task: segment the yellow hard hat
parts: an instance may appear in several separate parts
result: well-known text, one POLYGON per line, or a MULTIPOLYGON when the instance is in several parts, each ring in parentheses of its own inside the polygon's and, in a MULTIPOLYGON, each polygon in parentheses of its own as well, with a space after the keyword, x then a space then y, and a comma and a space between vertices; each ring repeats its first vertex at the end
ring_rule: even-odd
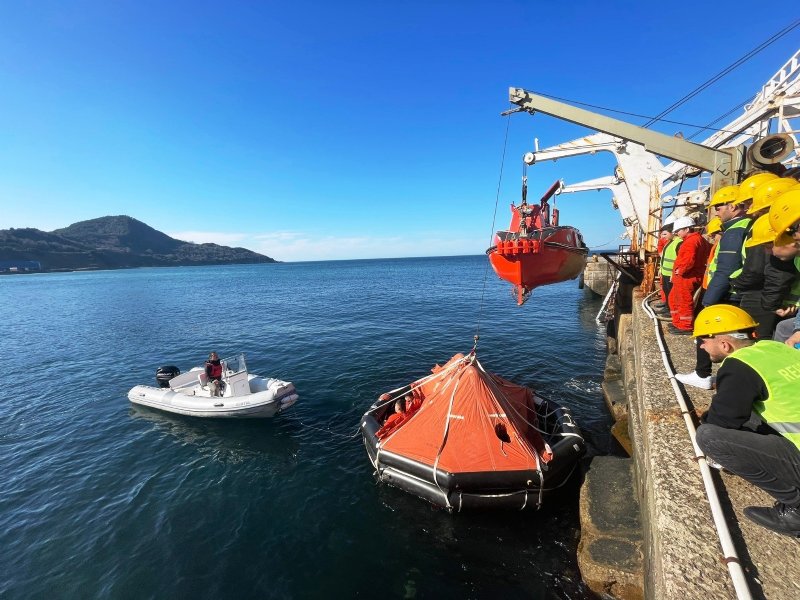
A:
POLYGON ((736 333, 751 330, 758 325, 748 313, 737 307, 724 304, 717 304, 705 308, 696 316, 693 333, 694 337, 736 333))
POLYGON ((768 213, 771 226, 779 235, 784 233, 788 228, 796 223, 800 218, 800 189, 793 189, 785 192, 776 198, 773 202, 768 213))
POLYGON ((705 233, 708 235, 712 235, 721 231, 722 231, 722 222, 720 218, 715 216, 707 223, 705 233))
POLYGON ((709 206, 715 206, 730 203, 736 200, 739 185, 732 185, 723 187, 716 191, 713 195, 709 206))
POLYGON ((754 197, 754 192, 757 187, 771 180, 779 178, 774 173, 762 172, 747 177, 739 186, 736 198, 733 204, 738 204, 751 199, 754 197))
POLYGON ((747 214, 752 214, 764 208, 769 207, 776 198, 793 187, 800 186, 799 182, 792 178, 784 177, 766 181, 757 187, 753 195, 753 202, 750 208, 748 209, 747 214))
POLYGON ((775 241, 777 234, 772 228, 769 222, 769 216, 766 214, 757 218, 754 223, 751 230, 751 237, 745 241, 745 247, 751 247, 775 241))
POLYGON ((785 232, 784 233, 778 234, 773 241, 773 245, 779 247, 793 245, 795 242, 794 238, 789 233, 785 232))

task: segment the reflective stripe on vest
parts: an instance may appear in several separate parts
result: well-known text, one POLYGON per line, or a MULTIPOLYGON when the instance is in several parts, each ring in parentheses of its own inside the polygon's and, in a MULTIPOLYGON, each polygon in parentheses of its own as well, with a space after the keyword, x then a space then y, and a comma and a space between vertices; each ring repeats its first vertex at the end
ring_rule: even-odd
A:
POLYGON ((765 383, 769 397, 754 402, 753 409, 767 424, 789 440, 800 450, 800 387, 800 351, 779 342, 765 340, 733 352, 730 356, 740 360, 755 370, 765 383))
POLYGON ((662 276, 671 277, 673 270, 674 263, 677 257, 678 247, 682 242, 682 239, 676 236, 665 246, 662 257, 661 272, 662 276))

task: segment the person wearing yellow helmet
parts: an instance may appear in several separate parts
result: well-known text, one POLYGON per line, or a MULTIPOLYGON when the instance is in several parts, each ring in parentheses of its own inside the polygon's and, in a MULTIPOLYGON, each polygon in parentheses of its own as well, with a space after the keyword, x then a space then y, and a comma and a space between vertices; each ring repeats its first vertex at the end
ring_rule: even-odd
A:
POLYGON ((772 229, 767 215, 762 215, 754 222, 750 231, 746 236, 743 250, 744 256, 741 273, 731 280, 732 297, 738 299, 738 306, 749 314, 758 322, 757 335, 759 339, 771 339, 779 316, 786 316, 778 311, 784 297, 788 292, 795 275, 793 265, 787 265, 772 256, 772 242, 776 235, 772 229))
MULTIPOLYGON (((800 343, 800 290, 800 188, 791 188, 773 201, 768 214, 770 225, 778 234, 774 240, 772 254, 780 259, 785 271, 794 268, 794 278, 787 291, 783 290, 782 298, 784 306, 777 309, 778 315, 786 317, 792 317, 791 310, 795 311, 795 317, 786 319, 777 325, 774 340, 783 341, 790 347, 800 343)), ((776 303, 767 307, 775 308, 776 303)))
POLYGON ((716 191, 713 195, 709 206, 713 207, 734 202, 736 200, 739 186, 737 185, 732 185, 728 186, 725 186, 716 191))
POLYGON ((747 214, 755 218, 767 212, 774 201, 785 192, 794 188, 800 188, 800 183, 795 179, 787 177, 772 179, 763 183, 756 188, 753 193, 753 200, 747 212, 747 214))
POLYGON ((697 316, 693 332, 715 363, 721 363, 717 375, 717 389, 697 431, 696 442, 707 458, 773 496, 777 502, 771 507, 748 507, 744 509, 745 516, 757 524, 782 534, 796 537, 800 536, 800 402, 800 351, 770 340, 756 342, 754 333, 757 323, 744 311, 731 305, 718 305, 704 308, 697 316))
POLYGON ((722 235, 722 223, 720 218, 715 216, 707 223, 705 231, 705 236, 711 247, 702 284, 703 293, 704 293, 713 274, 716 267, 716 261, 711 259, 717 255, 717 250, 720 239, 722 235))
POLYGON ((723 234, 715 253, 711 258, 713 275, 710 280, 702 302, 704 306, 709 306, 723 302, 738 301, 734 297, 731 301, 731 280, 740 275, 744 257, 743 246, 745 238, 752 220, 746 216, 746 207, 743 203, 736 204, 741 186, 728 186, 720 189, 713 197, 710 206, 716 208, 717 216, 721 219, 723 234), (735 189, 727 191, 730 187, 735 189))
MULTIPOLYGON (((721 220, 723 233, 718 244, 710 255, 707 270, 710 275, 700 303, 706 307, 722 303, 739 303, 739 298, 732 294, 731 282, 741 274, 745 255, 744 242, 752 221, 747 217, 745 204, 736 204, 741 186, 725 186, 713 194, 710 206, 716 210, 716 216, 721 220)), ((682 383, 703 389, 709 389, 713 386, 712 363, 702 346, 698 344, 696 348, 696 360, 694 372, 676 374, 676 379, 682 383)))
POLYGON ((782 246, 792 244, 800 244, 800 189, 790 189, 779 196, 773 202, 768 213, 771 226, 778 233, 778 237, 775 242, 776 246, 782 246))
POLYGON ((763 184, 778 179, 777 175, 767 172, 762 172, 751 175, 743 180, 739 186, 734 204, 744 206, 747 211, 750 208, 756 189, 763 184))

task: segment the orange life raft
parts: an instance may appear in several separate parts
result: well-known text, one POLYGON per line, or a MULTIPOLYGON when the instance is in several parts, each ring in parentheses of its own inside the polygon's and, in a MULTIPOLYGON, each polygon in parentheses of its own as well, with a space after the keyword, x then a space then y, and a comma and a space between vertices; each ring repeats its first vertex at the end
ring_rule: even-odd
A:
POLYGON ((576 278, 584 271, 588 250, 578 229, 570 226, 558 226, 558 209, 550 210, 549 199, 560 189, 561 183, 557 181, 542 197, 539 205, 527 205, 525 182, 523 186, 523 200, 520 206, 511 205, 512 219, 508 230, 496 232, 494 245, 487 250, 490 262, 497 275, 514 286, 514 294, 518 304, 524 304, 533 288, 576 278))
POLYGON ((458 354, 443 366, 435 365, 430 376, 382 396, 363 416, 361 429, 367 453, 379 480, 409 492, 449 510, 468 508, 523 508, 540 505, 544 493, 565 483, 585 449, 584 441, 568 410, 538 396, 529 388, 517 385, 484 370, 472 352, 466 356, 458 354), (410 415, 397 419, 394 404, 408 394, 410 415))

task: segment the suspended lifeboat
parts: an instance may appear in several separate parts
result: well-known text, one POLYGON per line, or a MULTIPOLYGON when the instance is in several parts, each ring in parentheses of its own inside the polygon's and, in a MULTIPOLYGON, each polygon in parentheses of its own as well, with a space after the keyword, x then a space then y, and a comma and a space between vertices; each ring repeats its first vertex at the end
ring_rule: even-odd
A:
POLYGON ((575 227, 558 225, 558 210, 553 208, 551 213, 549 199, 561 189, 561 182, 556 182, 541 199, 539 205, 528 205, 526 199, 526 184, 523 176, 523 199, 520 206, 511 205, 512 217, 509 229, 495 233, 494 245, 487 250, 492 268, 500 278, 512 284, 515 297, 519 306, 525 302, 534 288, 576 278, 584 271, 588 250, 580 233, 575 227))
POLYGON ((443 366, 435 365, 430 376, 381 396, 364 415, 360 427, 367 452, 378 479, 451 511, 479 508, 505 508, 522 509, 541 506, 545 493, 561 486, 569 479, 585 449, 584 441, 568 410, 537 395, 529 388, 517 385, 486 371, 473 352, 466 356, 459 353, 443 366))

